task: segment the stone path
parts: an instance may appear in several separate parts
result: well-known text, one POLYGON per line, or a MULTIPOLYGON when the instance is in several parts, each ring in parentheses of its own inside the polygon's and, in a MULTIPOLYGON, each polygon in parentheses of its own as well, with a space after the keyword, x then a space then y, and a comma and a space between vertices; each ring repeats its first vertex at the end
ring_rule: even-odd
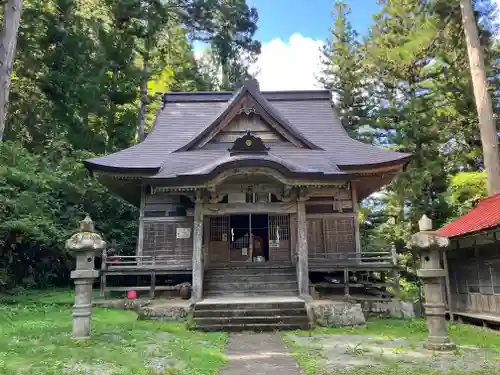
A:
POLYGON ((229 363, 227 367, 220 372, 220 375, 245 375, 249 374, 256 375, 301 375, 303 374, 285 346, 280 335, 275 333, 242 333, 240 334, 233 334, 229 336, 226 352, 229 359, 229 363))

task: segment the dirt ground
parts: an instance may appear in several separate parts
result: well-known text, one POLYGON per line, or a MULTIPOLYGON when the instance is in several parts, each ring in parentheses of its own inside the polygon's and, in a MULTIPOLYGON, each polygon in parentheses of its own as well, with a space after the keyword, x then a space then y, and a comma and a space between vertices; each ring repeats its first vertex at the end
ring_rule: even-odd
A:
POLYGON ((318 366, 332 373, 364 367, 392 367, 433 370, 442 373, 455 370, 465 373, 469 373, 479 370, 491 369, 493 374, 500 373, 500 351, 469 346, 459 346, 454 352, 434 352, 423 349, 421 341, 413 341, 406 339, 391 338, 372 335, 350 335, 346 334, 299 336, 288 333, 287 338, 297 350, 307 353, 316 353, 316 361, 318 366))

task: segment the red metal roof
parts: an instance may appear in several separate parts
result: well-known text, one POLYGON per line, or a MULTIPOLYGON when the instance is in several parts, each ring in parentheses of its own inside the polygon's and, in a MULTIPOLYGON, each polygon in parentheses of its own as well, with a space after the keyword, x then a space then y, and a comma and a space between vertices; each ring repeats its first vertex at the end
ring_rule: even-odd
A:
POLYGON ((472 233, 500 226, 500 193, 486 198, 482 200, 472 209, 466 214, 460 217, 437 231, 440 234, 447 237, 455 237, 472 233))

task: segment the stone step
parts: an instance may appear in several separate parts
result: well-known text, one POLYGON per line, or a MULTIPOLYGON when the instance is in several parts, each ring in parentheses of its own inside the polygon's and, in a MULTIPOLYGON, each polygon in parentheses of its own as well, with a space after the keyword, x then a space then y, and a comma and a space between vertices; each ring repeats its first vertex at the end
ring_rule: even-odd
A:
POLYGON ((293 289, 294 290, 298 289, 298 285, 297 281, 283 281, 267 282, 255 281, 251 282, 239 281, 235 281, 231 280, 226 282, 215 282, 210 280, 204 283, 204 287, 207 291, 214 290, 222 290, 226 291, 237 290, 251 290, 255 289, 272 290, 272 289, 283 290, 293 289))
POLYGON ((243 324, 239 324, 209 325, 197 327, 198 330, 205 332, 240 332, 247 331, 260 332, 273 331, 296 330, 308 330, 311 328, 309 323, 305 324, 249 324, 247 325, 243 324))
POLYGON ((195 304, 194 309, 195 313, 198 311, 206 310, 210 311, 225 310, 257 310, 264 311, 262 310, 285 309, 305 309, 305 301, 292 301, 280 302, 270 301, 268 302, 228 302, 198 303, 195 304))
POLYGON ((194 318, 194 321, 197 327, 211 326, 216 325, 245 325, 245 326, 266 324, 269 325, 295 325, 299 326, 308 324, 308 316, 305 314, 301 316, 251 316, 229 317, 215 317, 217 316, 198 318, 194 318))
MULTIPOLYGON (((293 308, 283 307, 285 308, 263 309, 260 308, 256 309, 225 309, 197 310, 196 308, 193 314, 195 318, 216 317, 246 317, 267 316, 274 317, 285 316, 290 317, 303 316, 307 313, 304 307, 293 308)), ((220 306, 216 306, 217 308, 220 306)))
POLYGON ((262 290, 254 289, 246 291, 244 290, 240 292, 232 290, 207 290, 203 293, 205 297, 232 297, 236 298, 245 297, 270 296, 298 296, 298 289, 266 289, 262 290))

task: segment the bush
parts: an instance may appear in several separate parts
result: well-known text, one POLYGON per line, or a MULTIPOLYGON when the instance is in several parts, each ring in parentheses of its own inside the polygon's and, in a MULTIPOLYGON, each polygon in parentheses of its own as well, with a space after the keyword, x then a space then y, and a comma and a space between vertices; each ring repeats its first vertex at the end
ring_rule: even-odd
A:
POLYGON ((90 178, 81 161, 94 155, 87 152, 72 152, 65 147, 56 147, 55 150, 63 150, 49 155, 34 155, 20 145, 10 142, 0 143, 0 261, 2 265, 0 273, 0 290, 16 288, 35 288, 69 284, 69 274, 73 261, 71 255, 66 252, 64 244, 86 212, 96 221, 96 227, 107 241, 116 241, 118 248, 127 253, 132 252, 135 246, 135 238, 137 234, 137 211, 134 207, 109 193, 106 188, 90 178))

